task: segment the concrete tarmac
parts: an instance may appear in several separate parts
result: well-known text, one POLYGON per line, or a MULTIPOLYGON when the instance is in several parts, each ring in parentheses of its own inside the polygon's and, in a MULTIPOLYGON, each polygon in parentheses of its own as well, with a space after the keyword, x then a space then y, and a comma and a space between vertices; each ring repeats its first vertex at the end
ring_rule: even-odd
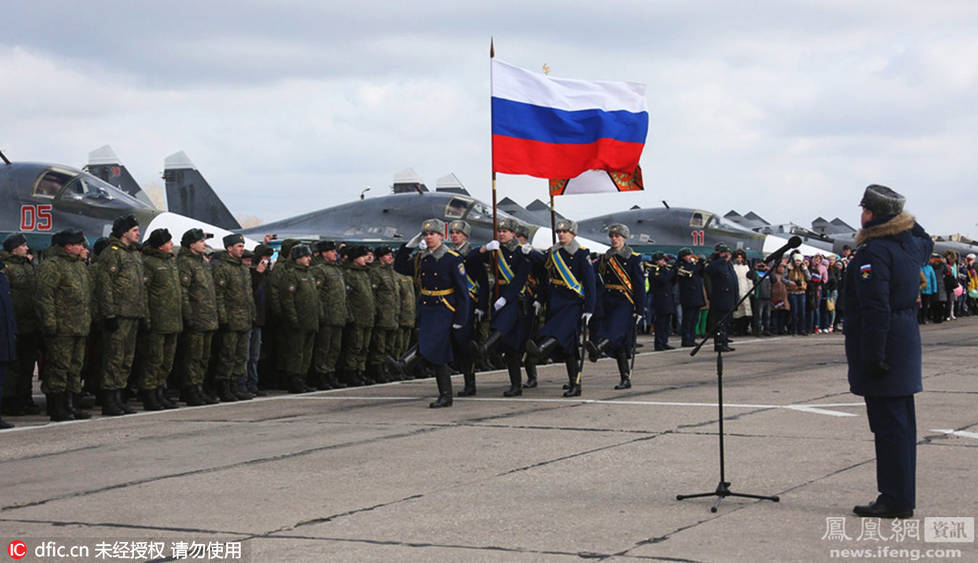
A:
POLYGON ((291 561, 568 561, 575 559, 697 561, 827 561, 871 550, 874 558, 912 559, 978 561, 973 531, 959 543, 925 541, 938 517, 975 517, 978 499, 972 487, 978 477, 978 318, 923 327, 924 392, 917 395, 918 449, 918 505, 912 520, 860 520, 850 509, 876 498, 874 448, 862 400, 848 392, 842 335, 735 339, 736 352, 724 354, 724 476, 736 493, 780 496, 780 502, 727 496, 712 513, 715 496, 677 501, 676 495, 715 491, 720 480, 716 356, 708 347, 691 359, 687 349, 642 354, 636 360, 633 389, 616 392, 617 372, 612 359, 585 365, 583 397, 563 399, 560 386, 566 380, 563 365, 540 366, 540 387, 515 398, 501 397, 509 382, 503 371, 478 375, 478 396, 456 400, 453 408, 427 409, 436 389, 432 379, 297 395, 282 395, 243 402, 57 424, 25 425, 0 433, 0 541, 24 543, 25 561, 180 559, 186 545, 210 546, 202 560, 291 561), (68 558, 66 548, 88 546, 88 557, 68 558), (228 547, 241 550, 240 559, 221 552, 228 547))

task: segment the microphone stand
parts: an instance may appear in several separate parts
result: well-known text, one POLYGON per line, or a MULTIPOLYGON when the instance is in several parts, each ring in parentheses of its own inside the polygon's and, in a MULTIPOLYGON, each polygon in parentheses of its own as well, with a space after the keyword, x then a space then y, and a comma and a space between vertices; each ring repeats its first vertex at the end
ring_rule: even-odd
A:
MULTIPOLYGON (((779 497, 732 492, 730 488, 731 483, 726 481, 725 472, 724 441, 723 384, 723 348, 720 344, 718 339, 720 328, 730 319, 741 303, 751 295, 759 283, 770 276, 771 268, 768 268, 764 275, 754 283, 750 290, 737 302, 732 310, 727 313, 715 324, 713 334, 704 335, 703 339, 690 351, 690 356, 695 356, 708 339, 713 338, 717 362, 716 361, 719 424, 719 459, 720 479, 715 491, 683 495, 677 495, 676 500, 704 497, 714 496, 718 497, 709 511, 716 513, 721 502, 724 498, 730 496, 779 502, 779 497)), ((770 256, 763 263, 775 257, 777 262, 783 255, 783 250, 770 256)))

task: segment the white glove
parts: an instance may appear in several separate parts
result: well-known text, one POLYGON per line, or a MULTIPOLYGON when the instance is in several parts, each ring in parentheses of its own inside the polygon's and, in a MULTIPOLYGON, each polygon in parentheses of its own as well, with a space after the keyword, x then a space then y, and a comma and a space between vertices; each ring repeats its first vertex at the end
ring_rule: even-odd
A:
POLYGON ((500 247, 500 243, 496 240, 492 240, 485 245, 486 250, 489 251, 498 250, 500 247))
POLYGON ((539 315, 543 307, 542 303, 538 301, 534 300, 532 303, 533 310, 535 315, 539 315))
POLYGON ((592 313, 589 313, 585 312, 584 314, 583 312, 581 318, 585 325, 588 325, 590 320, 592 317, 592 313))
POLYGON ((506 305, 507 301, 505 297, 500 297, 495 301, 494 306, 494 311, 498 311, 506 305))
POLYGON ((418 245, 418 249, 423 251, 427 249, 427 245, 426 241, 423 238, 419 241, 418 245))
POLYGON ((484 311, 480 309, 475 309, 474 314, 475 317, 478 322, 481 322, 485 315, 485 311, 484 311))
POLYGON ((454 324, 453 322, 452 327, 452 329, 457 330, 461 329, 464 326, 460 324, 454 324))
POLYGON ((419 233, 412 238, 404 245, 408 248, 418 248, 419 243, 423 241, 423 237, 422 233, 419 233))
POLYGON ((532 252, 533 248, 532 244, 526 243, 521 246, 522 254, 526 255, 532 252))

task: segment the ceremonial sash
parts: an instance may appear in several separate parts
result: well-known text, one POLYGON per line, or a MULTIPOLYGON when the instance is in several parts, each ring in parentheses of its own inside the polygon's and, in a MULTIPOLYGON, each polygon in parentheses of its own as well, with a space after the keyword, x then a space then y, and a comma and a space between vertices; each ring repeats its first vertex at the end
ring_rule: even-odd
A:
POLYGON ((620 262, 613 256, 606 260, 612 270, 620 280, 621 284, 627 288, 628 292, 632 294, 633 290, 632 283, 629 275, 624 270, 620 262))
POLYGON ((466 276, 466 280, 467 284, 468 292, 473 301, 477 301, 478 294, 479 288, 479 284, 472 279, 467 273, 466 276))
POLYGON ((559 248, 551 253, 551 261, 555 270, 560 277, 560 280, 554 280, 563 282, 556 285, 564 285, 569 289, 573 291, 579 296, 583 298, 583 291, 581 285, 570 270, 566 263, 559 253, 559 248))
POLYGON ((512 269, 506 260, 501 250, 496 250, 496 256, 497 270, 502 279, 497 281, 501 284, 508 284, 513 280, 514 274, 512 269))

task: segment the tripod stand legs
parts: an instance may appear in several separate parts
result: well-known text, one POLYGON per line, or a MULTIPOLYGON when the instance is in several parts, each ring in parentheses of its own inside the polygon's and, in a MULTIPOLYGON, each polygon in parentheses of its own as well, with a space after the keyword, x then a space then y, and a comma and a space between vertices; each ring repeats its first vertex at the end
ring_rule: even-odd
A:
POLYGON ((710 492, 684 495, 677 495, 677 500, 681 500, 689 498, 696 498, 712 496, 718 496, 716 501, 710 510, 714 513, 718 511, 718 508, 723 498, 730 496, 763 500, 770 500, 777 503, 780 500, 778 496, 768 496, 749 494, 738 493, 730 491, 730 482, 721 481, 714 492, 710 492))

